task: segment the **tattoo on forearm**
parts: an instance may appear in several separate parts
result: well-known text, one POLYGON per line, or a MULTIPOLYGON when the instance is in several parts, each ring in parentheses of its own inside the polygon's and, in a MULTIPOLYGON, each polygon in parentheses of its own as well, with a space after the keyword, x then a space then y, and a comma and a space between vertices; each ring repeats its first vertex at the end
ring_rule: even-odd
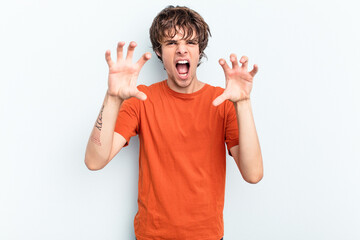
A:
POLYGON ((94 129, 91 137, 91 141, 96 144, 96 145, 101 146, 100 135, 100 134, 102 127, 102 115, 104 107, 104 105, 103 105, 100 112, 95 124, 95 127, 100 131, 98 131, 94 129))
POLYGON ((102 125, 102 115, 104 107, 104 104, 101 109, 100 113, 96 122, 95 127, 99 129, 99 131, 101 131, 102 125))

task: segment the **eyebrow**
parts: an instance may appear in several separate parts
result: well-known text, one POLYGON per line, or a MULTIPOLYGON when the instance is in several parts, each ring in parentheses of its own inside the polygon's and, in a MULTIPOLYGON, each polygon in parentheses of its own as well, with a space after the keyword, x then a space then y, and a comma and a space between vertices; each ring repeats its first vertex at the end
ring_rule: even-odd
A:
POLYGON ((198 39, 194 38, 190 39, 188 39, 185 41, 192 42, 198 43, 198 39))
MULTIPOLYGON (((193 39, 185 39, 185 41, 189 42, 193 42, 198 43, 198 40, 195 38, 191 38, 193 39)), ((165 40, 164 43, 175 43, 179 41, 180 40, 173 40, 169 39, 171 40, 165 40)))
POLYGON ((165 40, 164 43, 176 43, 178 41, 176 40, 165 40))

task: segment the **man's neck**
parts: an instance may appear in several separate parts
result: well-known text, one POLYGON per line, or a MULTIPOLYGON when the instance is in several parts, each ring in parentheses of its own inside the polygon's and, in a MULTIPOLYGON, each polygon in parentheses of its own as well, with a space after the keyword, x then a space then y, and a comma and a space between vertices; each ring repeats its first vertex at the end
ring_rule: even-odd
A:
POLYGON ((193 93, 201 89, 201 88, 206 84, 200 81, 196 78, 193 79, 190 84, 186 86, 182 86, 176 83, 177 82, 168 78, 167 80, 167 84, 170 89, 176 92, 182 93, 189 94, 193 93))

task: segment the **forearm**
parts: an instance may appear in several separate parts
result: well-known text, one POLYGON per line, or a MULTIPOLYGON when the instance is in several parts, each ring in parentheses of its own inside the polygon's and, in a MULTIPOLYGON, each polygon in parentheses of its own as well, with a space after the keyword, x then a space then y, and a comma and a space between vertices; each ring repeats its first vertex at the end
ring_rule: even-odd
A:
POLYGON ((236 102, 234 104, 236 111, 238 125, 239 135, 239 156, 237 164, 241 173, 245 179, 248 179, 252 182, 259 182, 263 175, 263 169, 262 156, 259 142, 252 111, 250 99, 236 102))
POLYGON ((107 93, 103 102, 100 112, 93 128, 87 145, 85 157, 85 162, 86 166, 90 169, 98 169, 107 164, 112 146, 115 125, 119 110, 121 105, 123 101, 118 97, 111 96, 107 93))

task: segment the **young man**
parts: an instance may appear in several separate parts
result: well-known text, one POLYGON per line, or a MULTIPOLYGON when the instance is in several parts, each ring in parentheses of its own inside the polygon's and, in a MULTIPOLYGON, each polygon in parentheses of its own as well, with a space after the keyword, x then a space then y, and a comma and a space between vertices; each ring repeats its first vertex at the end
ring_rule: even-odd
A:
POLYGON ((106 51, 106 60, 109 66, 108 87, 104 102, 88 143, 85 159, 86 166, 92 170, 102 169, 122 148, 128 144, 131 136, 139 135, 140 144, 138 196, 138 211, 134 220, 135 235, 138 240, 159 239, 187 239, 218 240, 222 238, 224 233, 223 216, 226 163, 226 155, 225 142, 229 153, 234 159, 244 179, 250 183, 257 183, 263 176, 262 156, 251 109, 250 96, 254 77, 258 69, 256 65, 248 72, 248 59, 245 55, 238 61, 235 54, 230 54, 231 68, 224 59, 218 60, 225 73, 226 88, 214 87, 198 80, 196 71, 206 47, 210 33, 209 27, 198 13, 185 7, 174 7, 170 6, 161 11, 154 20, 150 30, 150 36, 154 51, 163 64, 168 76, 166 80, 147 86, 135 84, 142 66, 151 58, 150 53, 146 53, 135 63, 131 62, 136 45, 135 41, 130 43, 125 58, 123 51, 125 42, 119 42, 117 48, 117 61, 113 61, 110 56, 110 50, 106 51))

